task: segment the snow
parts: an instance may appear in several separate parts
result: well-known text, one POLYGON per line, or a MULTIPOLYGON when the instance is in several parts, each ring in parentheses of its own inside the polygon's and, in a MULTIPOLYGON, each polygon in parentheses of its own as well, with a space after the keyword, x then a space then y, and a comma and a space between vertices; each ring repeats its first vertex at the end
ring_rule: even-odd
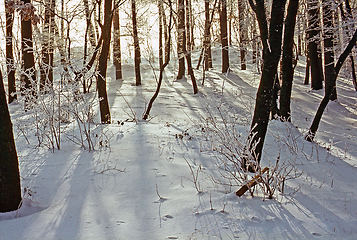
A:
MULTIPOLYGON (((16 129, 16 125, 25 114, 20 104, 16 103, 10 105, 18 153, 23 193, 23 205, 18 211, 0 214, 0 239, 211 239, 353 239, 357 231, 357 187, 357 150, 356 143, 357 107, 356 93, 351 82, 345 79, 338 80, 338 101, 329 103, 323 117, 314 143, 307 142, 303 138, 309 127, 324 91, 310 91, 309 86, 303 85, 304 71, 304 61, 300 60, 295 75, 292 102, 292 123, 270 122, 261 166, 267 165, 280 155, 281 161, 291 161, 303 175, 298 178, 286 181, 285 193, 279 193, 270 201, 260 190, 253 198, 247 193, 239 199, 235 194, 239 187, 221 185, 211 179, 221 179, 218 169, 217 154, 211 151, 199 126, 209 115, 219 118, 215 106, 222 106, 225 114, 236 117, 238 126, 244 137, 249 129, 259 75, 255 66, 248 64, 249 70, 240 71, 237 51, 231 50, 231 74, 220 74, 220 51, 214 47, 214 69, 206 73, 205 86, 199 85, 200 94, 194 95, 189 77, 176 82, 175 71, 177 60, 173 60, 166 70, 160 94, 154 103, 150 121, 142 121, 141 116, 157 85, 151 68, 145 60, 141 66, 143 86, 134 86, 134 68, 130 65, 123 65, 124 80, 114 80, 113 66, 108 71, 108 92, 113 124, 96 127, 97 134, 109 140, 107 146, 96 144, 94 152, 84 149, 63 137, 60 150, 51 151, 44 147, 36 148, 36 136, 28 135, 29 143, 16 129), (197 177, 199 193, 192 180, 197 177), (126 121, 123 125, 117 123, 135 118, 137 122, 126 121)), ((202 81, 202 71, 195 71, 198 80, 202 81)), ((199 58, 195 55, 194 64, 199 58)))

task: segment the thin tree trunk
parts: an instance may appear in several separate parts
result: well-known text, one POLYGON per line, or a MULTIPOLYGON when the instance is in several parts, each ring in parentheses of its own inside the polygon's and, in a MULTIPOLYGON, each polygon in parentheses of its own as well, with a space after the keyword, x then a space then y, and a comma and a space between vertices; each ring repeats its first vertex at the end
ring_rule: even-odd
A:
POLYGON ((279 113, 282 121, 291 121, 291 116, 290 103, 292 87, 294 71, 293 64, 293 52, 294 36, 294 32, 296 21, 296 16, 297 14, 299 1, 289 1, 286 19, 285 18, 284 36, 283 49, 282 64, 281 69, 282 67, 282 82, 280 98, 280 109, 279 113))
POLYGON ((116 71, 116 80, 122 79, 122 72, 121 55, 121 51, 120 32, 120 24, 119 9, 117 8, 113 11, 115 11, 114 16, 114 25, 113 44, 113 60, 116 71))
POLYGON ((189 0, 186 0, 186 10, 187 8, 186 15, 186 28, 188 36, 187 37, 187 47, 188 48, 184 47, 186 59, 187 63, 188 73, 190 76, 193 88, 194 94, 198 93, 198 89, 195 76, 194 77, 194 72, 192 67, 191 52, 192 47, 191 44, 190 35, 189 33, 191 28, 190 19, 189 4, 189 0))
POLYGON ((137 0, 132 0, 132 17, 133 29, 134 47, 135 48, 134 55, 135 68, 136 86, 142 85, 141 84, 141 79, 140 68, 141 58, 139 41, 137 27, 136 7, 135 2, 137 0))
POLYGON ((241 66, 241 70, 246 70, 246 43, 248 39, 246 26, 245 19, 245 6, 246 4, 244 0, 240 0, 238 3, 239 19, 239 28, 240 42, 239 47, 240 45, 240 54, 241 66))
POLYGON ((324 31, 323 35, 324 43, 324 59, 325 65, 324 63, 325 73, 325 95, 328 95, 327 90, 333 88, 332 92, 330 96, 330 100, 335 100, 337 99, 337 95, 336 86, 328 86, 331 85, 335 85, 336 83, 333 78, 334 66, 334 54, 333 33, 334 29, 333 28, 333 17, 332 4, 331 0, 323 0, 323 17, 324 31))
POLYGON ((54 14, 55 4, 54 0, 46 0, 45 5, 45 18, 43 31, 42 36, 43 34, 43 39, 41 55, 42 55, 42 60, 40 68, 40 90, 44 93, 48 92, 48 87, 52 89, 53 83, 53 35, 54 31, 53 28, 54 14))
MULTIPOLYGON (((21 44, 22 54, 23 68, 23 72, 21 75, 21 80, 24 84, 24 89, 21 91, 27 91, 26 98, 27 103, 31 95, 34 96, 36 88, 35 81, 36 76, 35 75, 35 66, 33 50, 32 31, 31 19, 26 20, 22 18, 21 21, 21 44)), ((30 3, 30 0, 23 0, 24 4, 30 3)))
POLYGON ((228 43, 227 24, 227 1, 225 0, 220 0, 221 2, 220 22, 221 34, 222 54, 222 73, 227 73, 229 69, 229 60, 228 43))
POLYGON ((16 91, 15 74, 14 58, 13 53, 13 24, 14 16, 13 12, 9 9, 8 8, 8 2, 9 1, 5 0, 6 22, 6 64, 7 68, 8 90, 8 102, 10 103, 17 99, 17 97, 15 94, 16 91))
POLYGON ((183 78, 185 73, 185 56, 186 48, 185 19, 185 7, 184 0, 178 0, 178 25, 177 29, 178 33, 177 41, 178 47, 178 53, 179 65, 177 78, 178 80, 183 78))
POLYGON ((304 85, 308 85, 309 84, 310 72, 310 61, 307 55, 306 57, 306 61, 305 76, 304 85))
MULTIPOLYGON (((209 0, 205 0, 205 22, 204 41, 204 49, 205 47, 204 54, 205 70, 209 70, 208 69, 213 67, 212 61, 211 50, 211 23, 212 19, 210 19, 209 14, 209 0)), ((214 8, 212 11, 214 12, 214 8)))
MULTIPOLYGON (((328 88, 325 95, 320 104, 314 118, 309 130, 309 133, 304 137, 307 141, 311 142, 313 141, 315 136, 324 111, 330 100, 330 97, 333 92, 334 87, 335 89, 335 84, 331 84, 327 85, 328 88)), ((335 83, 341 68, 344 62, 350 53, 353 48, 356 44, 357 38, 357 28, 353 36, 348 45, 340 56, 334 68, 334 70, 332 78, 335 83)))
POLYGON ((83 0, 83 2, 85 10, 86 20, 88 28, 89 36, 89 40, 93 49, 96 45, 96 38, 95 34, 94 29, 91 18, 92 14, 92 13, 89 8, 89 5, 88 0, 83 0))
POLYGON ((103 40, 101 53, 99 57, 98 63, 98 68, 99 72, 97 78, 97 84, 98 96, 100 100, 100 106, 101 124, 107 124, 111 123, 111 117, 110 113, 107 93, 106 86, 106 81, 107 63, 109 54, 109 50, 111 38, 111 34, 112 18, 113 18, 112 11, 112 0, 104 0, 104 23, 102 27, 102 36, 103 40))
POLYGON ((308 41, 309 55, 311 70, 311 88, 314 90, 318 90, 323 88, 323 73, 321 61, 321 56, 318 52, 318 40, 314 39, 319 35, 319 30, 320 26, 319 15, 318 0, 308 0, 308 14, 309 18, 307 35, 308 33, 308 41))
MULTIPOLYGON (((349 1, 350 0, 345 0, 345 5, 347 13, 347 16, 342 12, 342 17, 345 21, 348 20, 354 20, 351 7, 349 1)), ((357 84, 356 73, 354 61, 353 55, 351 52, 350 59, 351 63, 352 79, 354 85, 357 92, 357 84)), ((348 37, 350 35, 349 32, 348 26, 347 25, 344 29, 348 37)), ((342 7, 341 6, 341 11, 342 11, 342 7)))
POLYGON ((163 37, 162 39, 163 31, 163 6, 162 0, 159 0, 158 6, 159 14, 159 66, 160 70, 163 64, 164 59, 163 58, 163 37))
POLYGON ((6 212, 13 211, 19 208, 22 200, 21 193, 20 177, 18 163, 18 159, 14 139, 12 125, 9 112, 8 107, 6 100, 5 91, 3 82, 1 70, 0 71, 0 144, 0 189, 0 212, 6 212))
POLYGON ((150 112, 154 102, 158 96, 161 86, 163 78, 163 73, 170 60, 170 55, 171 35, 172 15, 173 10, 172 9, 172 5, 171 0, 167 0, 169 1, 170 13, 168 29, 168 36, 165 48, 169 51, 165 51, 165 61, 161 67, 160 70, 159 78, 156 91, 150 100, 146 110, 143 117, 144 120, 147 120, 150 114, 150 112))

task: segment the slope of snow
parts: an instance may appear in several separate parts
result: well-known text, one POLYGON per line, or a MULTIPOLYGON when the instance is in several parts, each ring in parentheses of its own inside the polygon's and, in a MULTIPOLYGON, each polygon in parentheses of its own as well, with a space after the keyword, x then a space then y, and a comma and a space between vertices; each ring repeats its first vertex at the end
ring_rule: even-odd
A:
MULTIPOLYGON (((224 106, 225 114, 239 118, 239 127, 244 137, 249 128, 259 76, 254 66, 244 72, 240 70, 236 51, 231 52, 232 72, 227 75, 220 73, 220 51, 215 49, 215 69, 206 73, 205 86, 199 84, 200 94, 193 95, 190 77, 177 81, 175 77, 175 60, 166 70, 162 88, 151 112, 152 119, 148 121, 140 120, 147 104, 155 89, 156 84, 152 69, 145 61, 142 65, 142 86, 134 87, 134 68, 128 65, 123 66, 125 80, 119 81, 108 78, 108 91, 113 123, 105 126, 98 125, 96 131, 110 141, 106 144, 97 145, 94 151, 85 150, 63 137, 61 148, 53 153, 45 148, 36 148, 36 136, 28 136, 29 143, 15 130, 24 199, 22 206, 18 211, 0 214, 0 239, 182 239, 353 239, 357 232, 357 187, 357 149, 356 145, 357 107, 356 93, 351 83, 343 79, 338 82, 339 101, 330 102, 321 122, 315 143, 308 143, 303 139, 323 95, 323 91, 310 91, 309 86, 302 85, 304 74, 304 62, 300 61, 296 70, 292 100, 292 124, 275 121, 270 122, 262 164, 266 165, 280 154, 281 161, 292 161, 302 173, 301 177, 286 182, 284 194, 279 194, 272 200, 265 198, 261 192, 253 198, 247 193, 239 199, 235 194, 239 187, 219 185, 211 179, 221 179, 217 165, 217 155, 210 151, 199 126, 209 115, 217 117, 216 106, 224 106), (192 180, 197 177, 199 193, 192 180), (118 123, 127 120, 123 125, 118 123), (134 118, 139 121, 130 122, 134 118)), ((23 114, 20 104, 10 104, 14 125, 23 114)), ((197 80, 202 81, 202 71, 196 71, 197 80)), ((114 68, 109 68, 109 76, 114 76, 114 68)))

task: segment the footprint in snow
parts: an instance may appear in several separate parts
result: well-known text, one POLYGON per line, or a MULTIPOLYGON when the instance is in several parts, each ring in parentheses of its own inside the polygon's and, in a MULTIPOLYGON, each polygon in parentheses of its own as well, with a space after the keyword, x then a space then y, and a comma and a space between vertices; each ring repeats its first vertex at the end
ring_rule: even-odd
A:
POLYGON ((170 219, 173 219, 174 217, 170 215, 165 215, 165 216, 161 218, 165 221, 166 221, 170 219))

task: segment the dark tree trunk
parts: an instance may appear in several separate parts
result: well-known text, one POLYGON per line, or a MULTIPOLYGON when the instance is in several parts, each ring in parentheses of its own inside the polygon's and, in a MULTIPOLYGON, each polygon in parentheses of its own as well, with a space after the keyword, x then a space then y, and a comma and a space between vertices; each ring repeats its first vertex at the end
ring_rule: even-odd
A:
POLYGON ((112 0, 104 0, 104 23, 102 27, 102 39, 103 37, 102 49, 99 58, 98 64, 98 68, 99 72, 97 78, 97 84, 98 96, 100 100, 100 107, 101 123, 106 124, 111 123, 111 117, 110 113, 107 93, 106 86, 106 81, 107 63, 109 55, 109 50, 111 38, 111 34, 112 18, 113 18, 112 11, 112 0))
POLYGON ((119 10, 118 8, 113 11, 115 11, 114 16, 114 25, 113 44, 113 60, 116 71, 116 80, 124 78, 122 76, 121 51, 120 32, 120 23, 119 14, 119 10))
MULTIPOLYGON (((22 74, 21 75, 21 80, 24 84, 24 89, 21 90, 23 91, 27 90, 26 103, 29 99, 31 94, 34 97, 36 88, 35 83, 35 77, 36 79, 35 70, 35 65, 33 52, 32 31, 31 19, 26 20, 22 18, 21 21, 21 45, 22 53, 23 69, 24 73, 22 74)), ((23 0, 24 4, 29 3, 30 3, 30 0, 23 0)))
POLYGON ((17 99, 17 97, 14 93, 16 92, 15 73, 14 59, 13 54, 13 31, 12 33, 13 26, 13 22, 14 16, 13 12, 9 9, 8 10, 7 2, 9 1, 5 0, 6 22, 6 62, 7 68, 8 90, 8 102, 10 103, 17 99))
POLYGON ((311 88, 314 90, 318 90, 323 88, 323 74, 322 65, 321 54, 318 53, 318 42, 320 41, 313 38, 318 38, 320 31, 319 32, 320 27, 319 16, 318 0, 310 0, 306 3, 308 3, 308 31, 307 30, 308 38, 308 43, 311 74, 311 88))
POLYGON ((42 34, 43 35, 42 52, 41 50, 42 60, 40 70, 40 92, 46 93, 49 89, 47 88, 52 88, 53 84, 53 32, 54 34, 53 26, 54 16, 55 4, 54 0, 46 0, 45 5, 45 15, 44 28, 42 34))
POLYGON ((136 7, 135 2, 137 0, 132 0, 132 16, 133 30, 134 46, 135 50, 134 54, 135 68, 136 86, 142 85, 141 84, 141 79, 140 68, 141 58, 139 41, 137 27, 136 7))
MULTIPOLYGON (((317 131, 321 119, 324 111, 329 102, 331 94, 333 93, 334 85, 335 84, 330 84, 326 86, 328 87, 328 88, 325 95, 320 104, 314 118, 308 133, 305 137, 307 141, 311 142, 313 141, 317 131)), ((335 82, 342 66, 344 62, 350 53, 352 49, 356 44, 357 38, 357 30, 356 30, 353 36, 348 45, 340 56, 334 68, 332 79, 335 82)))
POLYGON ((292 87, 294 71, 293 62, 293 56, 294 32, 299 1, 289 1, 289 4, 285 21, 284 33, 283 52, 281 67, 282 75, 282 82, 280 98, 280 116, 283 121, 291 121, 291 116, 290 103, 292 87))
POLYGON ((89 40, 93 49, 96 45, 96 38, 95 34, 94 29, 91 18, 92 14, 89 8, 89 5, 88 0, 83 0, 83 2, 85 10, 86 19, 88 31, 89 36, 89 40))
POLYGON ((308 85, 309 84, 310 72, 310 61, 307 55, 306 57, 306 61, 305 76, 304 85, 308 85))
POLYGON ((229 69, 229 60, 228 43, 227 24, 227 4, 226 0, 221 0, 220 22, 221 35, 222 53, 222 73, 227 73, 229 69))
MULTIPOLYGON (((187 18, 186 25, 186 29, 188 34, 187 39, 187 47, 188 48, 184 47, 186 59, 187 63, 188 73, 190 76, 192 83, 194 94, 198 93, 198 89, 195 76, 194 77, 194 72, 192 66, 191 54, 191 50, 192 46, 191 47, 191 42, 189 34, 191 26, 190 21, 190 12, 188 11, 186 13, 186 20, 187 18)), ((189 0, 186 0, 186 9, 188 10, 189 4, 189 0)))
POLYGON ((0 73, 0 153, 1 151, 0 158, 0 212, 6 212, 13 211, 19 208, 22 199, 21 195, 20 174, 19 176, 18 159, 14 139, 12 125, 8 108, 6 100, 5 92, 1 70, 0 73))
MULTIPOLYGON (((265 11, 264 0, 257 0, 253 9, 255 9, 259 25, 263 47, 263 61, 264 61, 260 83, 256 97, 256 101, 249 139, 249 145, 248 149, 255 161, 260 162, 270 114, 272 98, 273 87, 278 64, 281 54, 282 32, 286 0, 273 0, 272 5, 270 26, 268 31, 267 18, 265 11)), ((243 166, 245 169, 250 167, 246 166, 245 167, 246 161, 243 166)))
MULTIPOLYGON (((353 17, 352 10, 350 5, 349 0, 345 0, 345 5, 347 14, 344 13, 342 6, 342 3, 340 6, 342 18, 345 22, 349 20, 353 21, 353 17)), ((351 65, 352 79, 354 86, 357 92, 357 83, 355 66, 354 61, 353 55, 351 53, 350 57, 351 65)), ((344 29, 345 33, 349 38, 350 36, 349 28, 347 25, 344 29)))
POLYGON ((355 68, 354 59, 352 55, 350 55, 351 64, 352 72, 352 78, 355 89, 357 92, 357 81, 355 68))
POLYGON ((334 51, 333 36, 334 32, 333 25, 333 15, 332 4, 331 0, 323 0, 323 17, 324 31, 323 35, 324 43, 324 59, 325 65, 324 63, 325 75, 325 96, 327 93, 328 89, 333 88, 332 92, 330 96, 330 100, 337 100, 336 82, 333 78, 334 74, 333 75, 334 69, 334 51), (332 84, 334 86, 328 86, 332 84))
POLYGON ((179 65, 177 79, 181 79, 184 77, 185 71, 185 60, 186 44, 185 23, 185 7, 184 0, 178 0, 178 28, 177 26, 178 35, 177 39, 179 40, 177 41, 178 47, 178 53, 179 65))
MULTIPOLYGON (((205 65, 204 69, 207 70, 213 67, 212 61, 211 48, 211 23, 212 19, 210 19, 209 14, 209 0, 205 0, 205 22, 204 41, 204 61, 205 65)), ((214 8, 212 11, 214 12, 214 8)))
POLYGON ((159 68, 161 68, 163 64, 164 59, 163 58, 163 24, 163 5, 162 0, 159 0, 158 4, 159 16, 159 68))
POLYGON ((171 35, 172 15, 173 10, 172 9, 172 5, 171 0, 168 0, 170 9, 170 13, 168 29, 168 36, 165 48, 166 49, 169 51, 165 51, 165 61, 161 67, 160 70, 159 79, 156 90, 154 94, 150 100, 146 110, 143 117, 144 120, 147 120, 150 114, 150 112, 154 102, 158 96, 161 86, 163 78, 163 73, 170 60, 170 53, 171 35))
POLYGON ((246 45, 248 38, 245 20, 245 6, 246 4, 244 0, 239 0, 238 2, 239 22, 239 33, 240 45, 239 43, 240 49, 240 54, 241 66, 241 70, 246 70, 246 45))

